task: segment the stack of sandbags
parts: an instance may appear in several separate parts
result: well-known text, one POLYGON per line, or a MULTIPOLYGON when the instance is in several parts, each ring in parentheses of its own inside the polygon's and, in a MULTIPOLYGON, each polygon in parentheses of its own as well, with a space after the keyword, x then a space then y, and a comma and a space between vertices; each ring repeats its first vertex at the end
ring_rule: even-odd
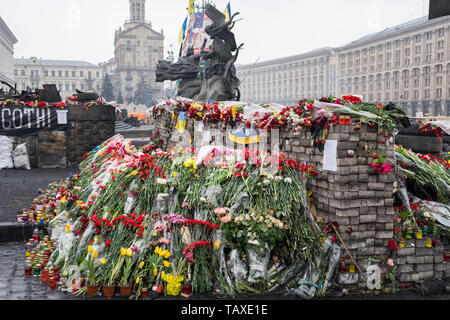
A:
POLYGON ((14 164, 12 156, 13 146, 13 139, 10 138, 5 136, 0 136, 0 170, 5 169, 10 169, 14 168, 14 164))

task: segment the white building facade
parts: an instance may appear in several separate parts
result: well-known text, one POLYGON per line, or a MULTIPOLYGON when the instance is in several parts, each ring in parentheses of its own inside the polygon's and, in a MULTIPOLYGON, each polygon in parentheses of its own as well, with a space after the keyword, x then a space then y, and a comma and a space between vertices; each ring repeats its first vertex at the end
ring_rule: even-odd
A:
POLYGON ((351 94, 361 95, 365 101, 389 103, 393 102, 403 107, 412 115, 420 114, 436 116, 450 116, 450 15, 430 20, 426 16, 367 36, 338 48, 326 48, 295 56, 263 62, 253 65, 237 66, 238 76, 241 80, 241 93, 243 101, 250 100, 257 103, 268 102, 276 102, 287 105, 294 104, 301 98, 314 98, 331 95, 336 96, 351 94))
POLYGON ((60 92, 61 98, 64 100, 76 93, 76 89, 87 91, 95 91, 100 95, 102 90, 103 78, 103 67, 82 61, 52 60, 47 60, 39 59, 35 57, 27 59, 14 59, 14 75, 18 90, 25 90, 29 88, 33 89, 42 88, 44 84, 55 84, 60 92))
MULTIPOLYGON (((14 52, 14 46, 18 41, 14 35, 8 27, 2 18, 0 16, 0 80, 5 81, 11 85, 14 85, 14 62, 13 58, 14 52)), ((0 87, 9 90, 8 88, 0 83, 0 87)))

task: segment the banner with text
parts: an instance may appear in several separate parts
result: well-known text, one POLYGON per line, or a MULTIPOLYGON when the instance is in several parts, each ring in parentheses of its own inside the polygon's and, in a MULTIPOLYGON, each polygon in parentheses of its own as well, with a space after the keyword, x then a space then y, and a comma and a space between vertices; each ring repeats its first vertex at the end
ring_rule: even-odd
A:
POLYGON ((29 108, 11 106, 9 107, 0 108, 0 135, 11 136, 15 136, 31 134, 40 130, 49 129, 57 129, 60 127, 67 125, 68 121, 67 122, 68 110, 49 109, 29 108))

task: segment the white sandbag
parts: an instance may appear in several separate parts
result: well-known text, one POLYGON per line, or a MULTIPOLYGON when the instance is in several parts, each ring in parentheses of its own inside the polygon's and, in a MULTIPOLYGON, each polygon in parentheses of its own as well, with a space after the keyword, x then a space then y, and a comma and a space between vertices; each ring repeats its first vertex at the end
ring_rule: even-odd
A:
POLYGON ((12 154, 13 161, 14 163, 14 167, 17 169, 31 170, 31 167, 29 159, 27 152, 26 143, 18 145, 12 154))
POLYGON ((4 136, 0 136, 0 170, 3 169, 10 169, 14 168, 14 165, 12 157, 13 144, 13 140, 11 138, 4 136))

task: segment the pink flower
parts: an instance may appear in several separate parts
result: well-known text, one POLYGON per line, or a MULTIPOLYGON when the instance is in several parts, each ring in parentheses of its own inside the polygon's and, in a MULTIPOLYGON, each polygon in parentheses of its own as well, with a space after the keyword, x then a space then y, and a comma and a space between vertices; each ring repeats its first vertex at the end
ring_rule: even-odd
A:
POLYGON ((189 203, 185 202, 182 204, 182 208, 188 207, 189 205, 189 203))
POLYGON ((390 164, 388 163, 383 164, 381 167, 384 171, 384 173, 388 173, 392 172, 392 168, 390 164))
POLYGON ((225 208, 216 208, 214 211, 214 213, 218 216, 225 215, 227 213, 227 209, 225 208))
POLYGON ((387 264, 391 267, 395 266, 394 265, 394 260, 391 258, 390 257, 387 261, 387 264))
POLYGON ((136 246, 135 245, 132 249, 133 252, 137 252, 138 251, 138 247, 136 246))
POLYGON ((370 163, 370 167, 371 167, 375 169, 379 167, 380 166, 376 163, 370 163))
POLYGON ((170 240, 169 242, 169 240, 165 238, 161 238, 159 242, 162 244, 169 245, 170 240))
POLYGON ((229 216, 226 216, 220 219, 221 222, 223 223, 227 223, 231 221, 232 219, 231 215, 227 215, 229 216))

